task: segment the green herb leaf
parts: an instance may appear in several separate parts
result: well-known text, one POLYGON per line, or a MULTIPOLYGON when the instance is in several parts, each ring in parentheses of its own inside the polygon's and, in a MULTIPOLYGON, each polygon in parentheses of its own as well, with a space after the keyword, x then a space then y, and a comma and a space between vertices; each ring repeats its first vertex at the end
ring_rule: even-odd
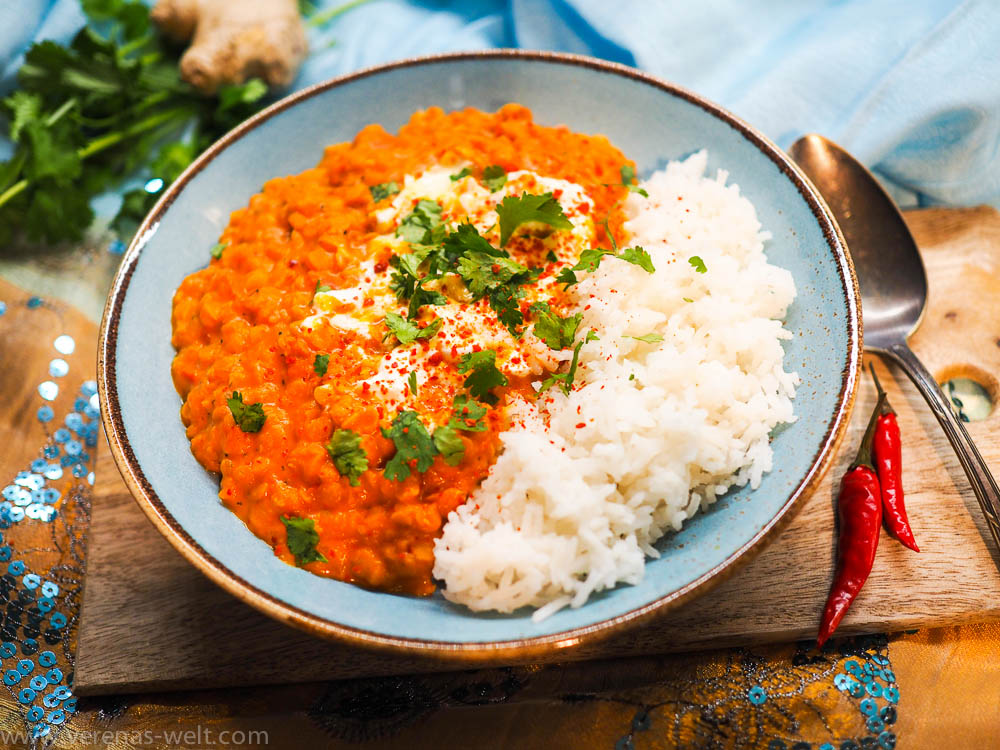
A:
POLYGON ((420 199, 410 214, 404 218, 395 234, 411 244, 427 245, 441 242, 445 234, 445 228, 441 218, 442 207, 435 201, 420 199))
POLYGON ((483 172, 483 177, 482 181, 485 186, 489 188, 490 192, 496 192, 505 186, 507 179, 507 174, 505 169, 499 165, 492 165, 486 167, 483 172))
POLYGON ((359 486, 361 474, 369 468, 368 458, 364 450, 360 446, 362 437, 350 429, 337 429, 333 434, 330 440, 325 447, 337 470, 341 475, 347 477, 351 486, 359 486))
POLYGON ((565 284, 566 289, 580 282, 579 279, 572 269, 567 266, 559 271, 555 278, 555 282, 565 284))
POLYGON ((441 319, 437 318, 425 327, 420 327, 415 323, 395 313, 390 312, 385 315, 385 323, 390 333, 403 345, 408 345, 419 339, 430 339, 438 332, 442 323, 441 319))
POLYGON ((613 255, 613 252, 600 248, 590 248, 582 251, 579 260, 571 269, 575 271, 584 271, 593 272, 597 270, 603 258, 608 255, 613 255))
POLYGON ((600 339, 592 330, 588 330, 585 336, 574 347, 572 360, 568 369, 565 373, 554 373, 544 380, 541 385, 538 392, 541 393, 546 391, 558 382, 561 382, 561 387, 565 394, 569 394, 573 384, 578 366, 579 353, 585 343, 600 339))
POLYGON ((664 339, 662 335, 654 333, 651 333, 640 336, 626 336, 624 337, 629 338, 646 343, 658 343, 663 341, 664 339))
POLYGON ((514 277, 527 272, 528 268, 508 257, 500 257, 479 252, 473 251, 467 253, 458 260, 458 272, 466 282, 474 297, 480 298, 488 291, 511 282, 514 277))
POLYGON ((631 192, 636 192, 644 197, 648 197, 647 191, 637 186, 632 184, 636 179, 636 174, 634 169, 632 166, 625 164, 620 169, 620 173, 623 186, 627 188, 631 192))
POLYGON ((423 306, 428 305, 438 306, 447 304, 447 298, 442 294, 436 291, 424 289, 421 282, 415 286, 408 305, 408 315, 409 319, 414 320, 418 317, 419 311, 423 306))
POLYGON ((460 180, 472 174, 471 168, 465 167, 460 172, 450 175, 450 180, 453 182, 460 180))
POLYGON ((539 302, 534 304, 530 308, 536 317, 536 322, 533 327, 532 332, 553 350, 562 350, 572 345, 575 338, 577 329, 582 319, 582 313, 577 313, 572 316, 564 318, 552 312, 550 305, 546 302, 539 302))
POLYGON ((686 297, 682 297, 683 301, 689 303, 693 303, 694 300, 690 298, 686 297))
POLYGON ((389 480, 403 481, 411 475, 411 462, 416 460, 416 470, 422 473, 429 469, 437 452, 434 442, 416 412, 407 410, 399 413, 389 429, 382 428, 382 434, 393 441, 397 451, 385 466, 384 474, 389 480))
POLYGON ((228 406, 236 424, 244 433, 258 433, 266 420, 261 401, 250 405, 244 404, 243 397, 240 392, 234 391, 227 401, 228 406))
POLYGON ((369 188, 373 201, 377 203, 400 192, 400 189, 396 182, 392 181, 371 186, 369 188))
POLYGON ((223 253, 228 246, 228 244, 220 243, 216 243, 210 250, 211 257, 217 260, 221 259, 223 253))
POLYGON ((650 255, 641 246, 636 246, 625 249, 615 257, 640 267, 649 273, 654 273, 655 271, 650 255))
POLYGON ((455 466, 459 464, 465 455, 465 445, 456 428, 449 424, 437 428, 434 432, 433 437, 434 446, 448 465, 455 466))
POLYGON ((332 287, 318 280, 317 281, 314 290, 313 296, 313 300, 315 300, 316 295, 327 292, 331 291, 332 287))
POLYGON ((449 424, 456 429, 473 432, 484 432, 486 428, 482 421, 487 411, 486 407, 464 394, 459 394, 454 397, 453 404, 453 414, 449 424))
POLYGON ((471 352, 463 355, 458 365, 458 373, 469 374, 462 385, 469 390, 473 397, 491 404, 496 404, 497 398, 491 391, 494 387, 507 386, 508 380, 500 370, 495 366, 496 356, 496 351, 486 349, 476 352, 471 352))
POLYGON ((313 368, 315 373, 321 377, 325 375, 328 369, 330 354, 316 354, 314 359, 313 368))
POLYGON ((697 273, 707 273, 707 268, 704 262, 701 257, 697 256, 692 256, 688 259, 688 263, 694 268, 697 273))
POLYGON ((500 245, 505 246, 512 235, 522 224, 536 222, 547 224, 557 230, 571 229, 573 225, 565 215, 561 206, 549 191, 541 195, 530 195, 522 192, 521 197, 507 196, 496 207, 501 232, 500 245))
POLYGON ((219 104, 218 102, 217 112, 222 113, 230 111, 242 105, 254 104, 264 97, 268 91, 267 84, 259 78, 251 78, 241 84, 230 84, 220 87, 218 93, 219 104))
POLYGON ((295 558, 296 563, 299 567, 312 562, 326 562, 327 560, 316 548, 320 538, 315 528, 315 523, 313 519, 281 516, 281 520, 286 529, 286 544, 295 558))
POLYGON ((408 377, 407 383, 410 391, 413 396, 416 396, 418 391, 417 390, 418 386, 417 381, 416 371, 411 371, 408 377))

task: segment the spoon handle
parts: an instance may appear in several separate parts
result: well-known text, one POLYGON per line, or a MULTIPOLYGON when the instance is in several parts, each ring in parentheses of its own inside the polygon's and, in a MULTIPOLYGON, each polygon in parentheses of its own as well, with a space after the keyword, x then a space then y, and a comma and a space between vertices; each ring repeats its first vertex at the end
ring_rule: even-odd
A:
POLYGON ((979 502, 995 543, 1000 549, 1000 491, 988 467, 961 421, 956 418, 948 401, 933 378, 913 352, 904 344, 897 344, 884 351, 898 363, 921 392, 942 427, 969 479, 973 490, 979 502))

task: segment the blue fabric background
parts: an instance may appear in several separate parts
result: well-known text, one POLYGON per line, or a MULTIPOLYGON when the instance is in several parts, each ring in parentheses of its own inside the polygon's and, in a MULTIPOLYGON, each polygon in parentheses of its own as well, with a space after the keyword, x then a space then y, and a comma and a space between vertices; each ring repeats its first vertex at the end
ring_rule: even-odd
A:
MULTIPOLYGON (((817 131, 842 144, 882 176, 902 205, 1000 203, 1000 2, 993 0, 705 0, 697 3, 662 0, 374 0, 309 33, 312 52, 295 83, 296 88, 369 65, 426 53, 499 47, 516 47, 584 53, 635 66, 692 89, 726 106, 787 148, 802 133, 817 131)), ((67 40, 83 22, 76 0, 7 0, 0 7, 0 89, 11 86, 21 53, 33 39, 67 40)), ((321 7, 336 7, 342 0, 323 0, 321 7)))

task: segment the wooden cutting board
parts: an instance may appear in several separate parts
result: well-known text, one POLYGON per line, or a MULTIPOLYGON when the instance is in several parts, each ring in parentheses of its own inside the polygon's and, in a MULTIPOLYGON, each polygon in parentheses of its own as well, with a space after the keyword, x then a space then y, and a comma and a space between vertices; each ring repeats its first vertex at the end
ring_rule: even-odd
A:
MULTIPOLYGON (((281 683, 464 668, 454 662, 387 655, 315 639, 269 619, 230 597, 185 562, 154 529, 127 493, 106 450, 99 456, 74 688, 80 695, 281 683)), ((892 631, 1000 618, 1000 562, 965 476, 930 411, 905 376, 876 362, 900 421, 904 439, 905 483, 911 520, 923 553, 911 553, 883 533, 874 571, 839 632, 843 634, 892 631)), ((554 653, 552 660, 571 661, 813 638, 832 574, 834 555, 834 486, 851 459, 874 401, 874 389, 866 376, 838 462, 786 531, 743 571, 702 598, 647 625, 595 645, 554 653)), ((911 211, 906 217, 923 252, 930 279, 930 305, 920 330, 910 342, 930 370, 941 378, 969 376, 984 384, 996 402, 1000 369, 1000 215, 991 208, 911 211)), ((1000 472, 1000 410, 968 427, 995 474, 1000 472)))

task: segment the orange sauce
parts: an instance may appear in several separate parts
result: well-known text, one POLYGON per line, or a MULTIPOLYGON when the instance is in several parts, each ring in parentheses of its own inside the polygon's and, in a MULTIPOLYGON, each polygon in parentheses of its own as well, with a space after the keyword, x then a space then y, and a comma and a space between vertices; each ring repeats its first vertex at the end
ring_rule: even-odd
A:
MULTIPOLYGON (((393 420, 376 398, 359 387, 385 353, 385 344, 321 322, 306 328, 298 323, 313 313, 312 298, 318 281, 338 289, 356 284, 358 264, 369 259, 369 241, 377 234, 370 186, 402 179, 436 165, 472 164, 475 170, 497 163, 509 171, 524 169, 581 184, 594 202, 594 219, 608 218, 613 232, 622 224, 619 167, 630 162, 602 136, 580 135, 563 128, 536 126, 528 109, 511 103, 492 115, 469 109, 448 114, 437 108, 419 112, 394 136, 376 124, 364 128, 352 142, 329 146, 318 166, 297 175, 273 179, 241 209, 234 211, 220 241, 226 246, 220 258, 183 280, 173 300, 173 381, 184 402, 181 411, 194 456, 207 470, 221 474, 220 499, 285 561, 294 564, 281 516, 311 518, 319 538, 317 549, 327 560, 305 563, 308 571, 375 589, 421 595, 432 593, 433 546, 449 513, 469 498, 499 454, 498 434, 507 428, 501 410, 489 410, 484 432, 461 432, 466 454, 458 466, 448 466, 439 455, 429 470, 395 482, 381 473, 396 446, 380 432, 393 420), (324 446, 337 428, 358 432, 370 464, 355 487, 339 474, 324 446), (225 400, 239 390, 247 404, 261 402, 268 418, 259 433, 245 433, 236 425, 225 400), (331 354, 325 376, 313 371, 316 354, 331 354)), ((417 399, 419 414, 446 421, 456 391, 453 380, 421 386, 417 399)), ((523 380, 507 387, 532 396, 531 385, 523 380)))

